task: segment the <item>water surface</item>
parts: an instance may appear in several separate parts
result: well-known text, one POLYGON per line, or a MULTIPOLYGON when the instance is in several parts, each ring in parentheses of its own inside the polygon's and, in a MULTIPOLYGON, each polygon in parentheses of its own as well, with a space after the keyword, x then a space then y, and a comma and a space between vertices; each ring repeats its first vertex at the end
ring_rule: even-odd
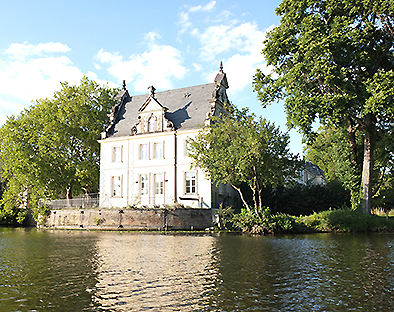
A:
POLYGON ((68 231, 48 231, 44 230, 0 228, 0 311, 394 311, 394 234, 323 234, 263 237, 224 234, 189 235, 171 234, 68 231))

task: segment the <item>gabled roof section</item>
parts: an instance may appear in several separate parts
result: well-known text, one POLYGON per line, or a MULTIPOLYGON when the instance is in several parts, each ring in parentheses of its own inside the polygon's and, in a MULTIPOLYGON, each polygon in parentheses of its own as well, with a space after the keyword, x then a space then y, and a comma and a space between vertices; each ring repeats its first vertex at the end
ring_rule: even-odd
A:
POLYGON ((167 110, 167 108, 160 103, 155 97, 155 92, 154 94, 155 88, 152 86, 148 88, 151 92, 146 100, 138 110, 138 112, 150 111, 161 110, 167 110))
POLYGON ((155 92, 154 86, 147 88, 150 90, 148 94, 132 96, 126 96, 123 89, 118 96, 122 99, 122 103, 117 110, 116 119, 106 130, 102 135, 102 139, 109 138, 124 137, 133 135, 137 135, 133 129, 139 124, 141 115, 149 111, 162 110, 165 118, 172 125, 171 129, 181 130, 198 129, 203 127, 210 116, 214 115, 218 106, 222 107, 223 98, 227 99, 226 88, 228 87, 226 75, 221 65, 221 70, 217 76, 214 83, 210 83, 201 85, 159 92, 155 92), (222 95, 218 96, 219 88, 222 95))

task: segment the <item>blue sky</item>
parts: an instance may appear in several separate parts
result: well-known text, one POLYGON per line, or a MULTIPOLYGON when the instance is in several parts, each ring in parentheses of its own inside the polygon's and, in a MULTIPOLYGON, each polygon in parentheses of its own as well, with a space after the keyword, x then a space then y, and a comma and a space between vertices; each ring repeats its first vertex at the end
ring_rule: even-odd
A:
MULTIPOLYGON (((16 115, 36 99, 50 97, 59 89, 61 80, 77 85, 84 75, 98 82, 120 87, 122 80, 126 80, 127 87, 131 95, 147 93, 147 87, 152 85, 159 91, 212 82, 222 60, 230 86, 228 93, 230 100, 240 107, 248 106, 252 112, 273 122, 286 132, 286 117, 281 103, 273 103, 268 109, 263 109, 252 90, 252 79, 256 69, 260 68, 265 72, 270 72, 261 54, 262 44, 266 32, 279 23, 279 19, 274 13, 281 0, 237 1, 232 0, 164 1, 102 1, 2 0, 0 4, 0 91, 0 124, 4 123, 7 115, 16 115)), ((293 153, 302 153, 301 136, 292 129, 290 146, 293 153)))

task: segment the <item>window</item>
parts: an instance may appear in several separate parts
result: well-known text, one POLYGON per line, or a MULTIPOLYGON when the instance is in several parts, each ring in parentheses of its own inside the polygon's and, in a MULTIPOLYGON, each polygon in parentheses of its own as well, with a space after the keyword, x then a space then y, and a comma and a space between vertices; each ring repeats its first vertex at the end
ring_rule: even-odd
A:
POLYGON ((154 117, 153 116, 151 117, 150 118, 148 122, 148 131, 151 132, 155 132, 156 130, 156 121, 154 117))
POLYGON ((122 181, 121 176, 113 176, 112 179, 112 196, 115 197, 121 197, 121 187, 122 181))
POLYGON ((164 175, 162 174, 155 174, 155 195, 163 195, 164 193, 164 175))
POLYGON ((185 187, 186 185, 185 192, 187 194, 195 194, 196 192, 196 172, 194 171, 190 171, 192 172, 186 172, 185 175, 185 187))
POLYGON ((142 174, 141 177, 141 195, 149 195, 149 178, 148 174, 142 174))
POLYGON ((157 158, 163 158, 163 143, 155 143, 154 146, 154 154, 155 152, 154 157, 157 158))
POLYGON ((113 147, 112 161, 115 162, 121 162, 122 160, 122 150, 121 146, 116 146, 118 147, 113 147))
POLYGON ((140 147, 140 159, 149 159, 149 151, 148 144, 141 144, 140 147))

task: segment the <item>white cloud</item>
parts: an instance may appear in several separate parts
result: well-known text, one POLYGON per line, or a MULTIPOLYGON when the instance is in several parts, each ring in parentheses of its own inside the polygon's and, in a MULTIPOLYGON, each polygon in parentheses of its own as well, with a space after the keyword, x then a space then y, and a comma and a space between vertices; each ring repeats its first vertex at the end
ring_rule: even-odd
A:
POLYGON ((191 12, 204 11, 211 11, 214 7, 216 3, 216 1, 212 1, 210 2, 206 5, 204 6, 200 5, 192 7, 188 10, 191 12))
MULTIPOLYGON (((119 56, 118 53, 116 53, 104 52, 103 49, 100 49, 97 53, 95 57, 98 60, 103 63, 106 63, 115 64, 121 61, 122 60, 122 56, 119 56)), ((97 66, 99 66, 98 64, 97 66)))
MULTIPOLYGON (((202 47, 200 53, 200 59, 204 61, 212 61, 219 62, 223 59, 224 69, 229 78, 229 95, 234 94, 239 92, 248 87, 252 88, 252 80, 257 68, 259 68, 265 73, 271 72, 272 68, 266 65, 265 59, 261 53, 266 33, 269 29, 265 31, 259 30, 257 25, 250 22, 239 24, 234 20, 226 25, 209 26, 204 32, 200 33, 198 29, 192 30, 192 35, 196 36, 200 40, 202 47)), ((212 80, 217 71, 213 71, 206 75, 207 79, 212 80)))
POLYGON ((13 102, 4 100, 0 98, 0 112, 1 110, 0 119, 0 125, 4 124, 6 122, 7 116, 16 115, 17 115, 25 108, 27 108, 27 104, 26 106, 13 102))
POLYGON ((202 66, 198 64, 194 63, 192 64, 195 70, 197 71, 201 71, 202 70, 202 66))
POLYGON ((251 53, 258 49, 260 53, 262 47, 262 43, 265 37, 265 32, 259 31, 257 24, 251 23, 249 22, 238 25, 236 20, 226 25, 217 25, 208 27, 202 34, 198 29, 194 29, 191 34, 199 39, 202 46, 200 55, 201 59, 210 61, 215 59, 217 55, 226 52, 233 50, 246 53, 251 53))
POLYGON ((179 20, 177 23, 178 27, 180 27, 180 29, 178 33, 180 35, 184 33, 190 28, 192 27, 192 24, 189 19, 189 14, 186 12, 181 12, 179 16, 180 16, 179 20))
POLYGON ((6 51, 11 57, 19 59, 23 59, 29 56, 37 55, 40 56, 46 53, 65 53, 71 50, 67 45, 57 42, 41 43, 37 45, 30 44, 26 41, 22 44, 18 43, 14 43, 10 45, 10 46, 6 51))
POLYGON ((85 74, 78 69, 68 57, 63 55, 53 56, 52 53, 55 52, 62 54, 70 51, 70 48, 63 44, 59 43, 43 43, 36 45, 29 44, 26 42, 22 44, 15 43, 10 45, 7 51, 9 58, 4 59, 0 59, 0 115, 4 119, 0 119, 0 124, 5 121, 5 116, 12 114, 18 114, 24 107, 28 107, 32 101, 42 98, 51 98, 54 92, 60 90, 61 86, 60 82, 67 82, 70 84, 79 84, 81 78, 85 75, 95 79, 99 84, 107 83, 103 80, 97 80, 97 75, 91 71, 85 74))
POLYGON ((101 58, 102 62, 111 64, 107 71, 120 81, 124 80, 128 83, 133 83, 134 91, 146 91, 148 86, 153 85, 158 89, 169 89, 173 88, 172 79, 182 79, 185 75, 187 71, 185 67, 181 65, 183 60, 180 51, 173 47, 168 45, 159 45, 154 41, 161 36, 155 33, 151 32, 146 35, 148 43, 149 50, 139 54, 134 54, 129 57, 129 60, 124 60, 116 53, 112 54, 108 52, 99 51, 101 55, 106 55, 106 58, 101 58), (117 62, 112 62, 115 58, 117 62))
MULTIPOLYGON (((193 13, 201 11, 204 12, 208 12, 213 10, 216 4, 216 1, 212 1, 207 4, 207 5, 203 6, 201 5, 189 7, 187 10, 187 12, 183 11, 179 14, 179 21, 176 23, 180 29, 178 33, 178 35, 182 35, 184 33, 189 29, 193 27, 193 25, 190 21, 189 13, 193 13)), ((186 8, 189 6, 183 6, 186 8)))
POLYGON ((51 97, 53 92, 60 89, 60 82, 66 81, 73 84, 78 84, 79 80, 83 77, 83 73, 73 65, 70 59, 64 56, 52 57, 33 58, 26 61, 22 61, 0 62, 0 95, 4 94, 11 95, 26 101, 31 101, 40 98, 51 97))

